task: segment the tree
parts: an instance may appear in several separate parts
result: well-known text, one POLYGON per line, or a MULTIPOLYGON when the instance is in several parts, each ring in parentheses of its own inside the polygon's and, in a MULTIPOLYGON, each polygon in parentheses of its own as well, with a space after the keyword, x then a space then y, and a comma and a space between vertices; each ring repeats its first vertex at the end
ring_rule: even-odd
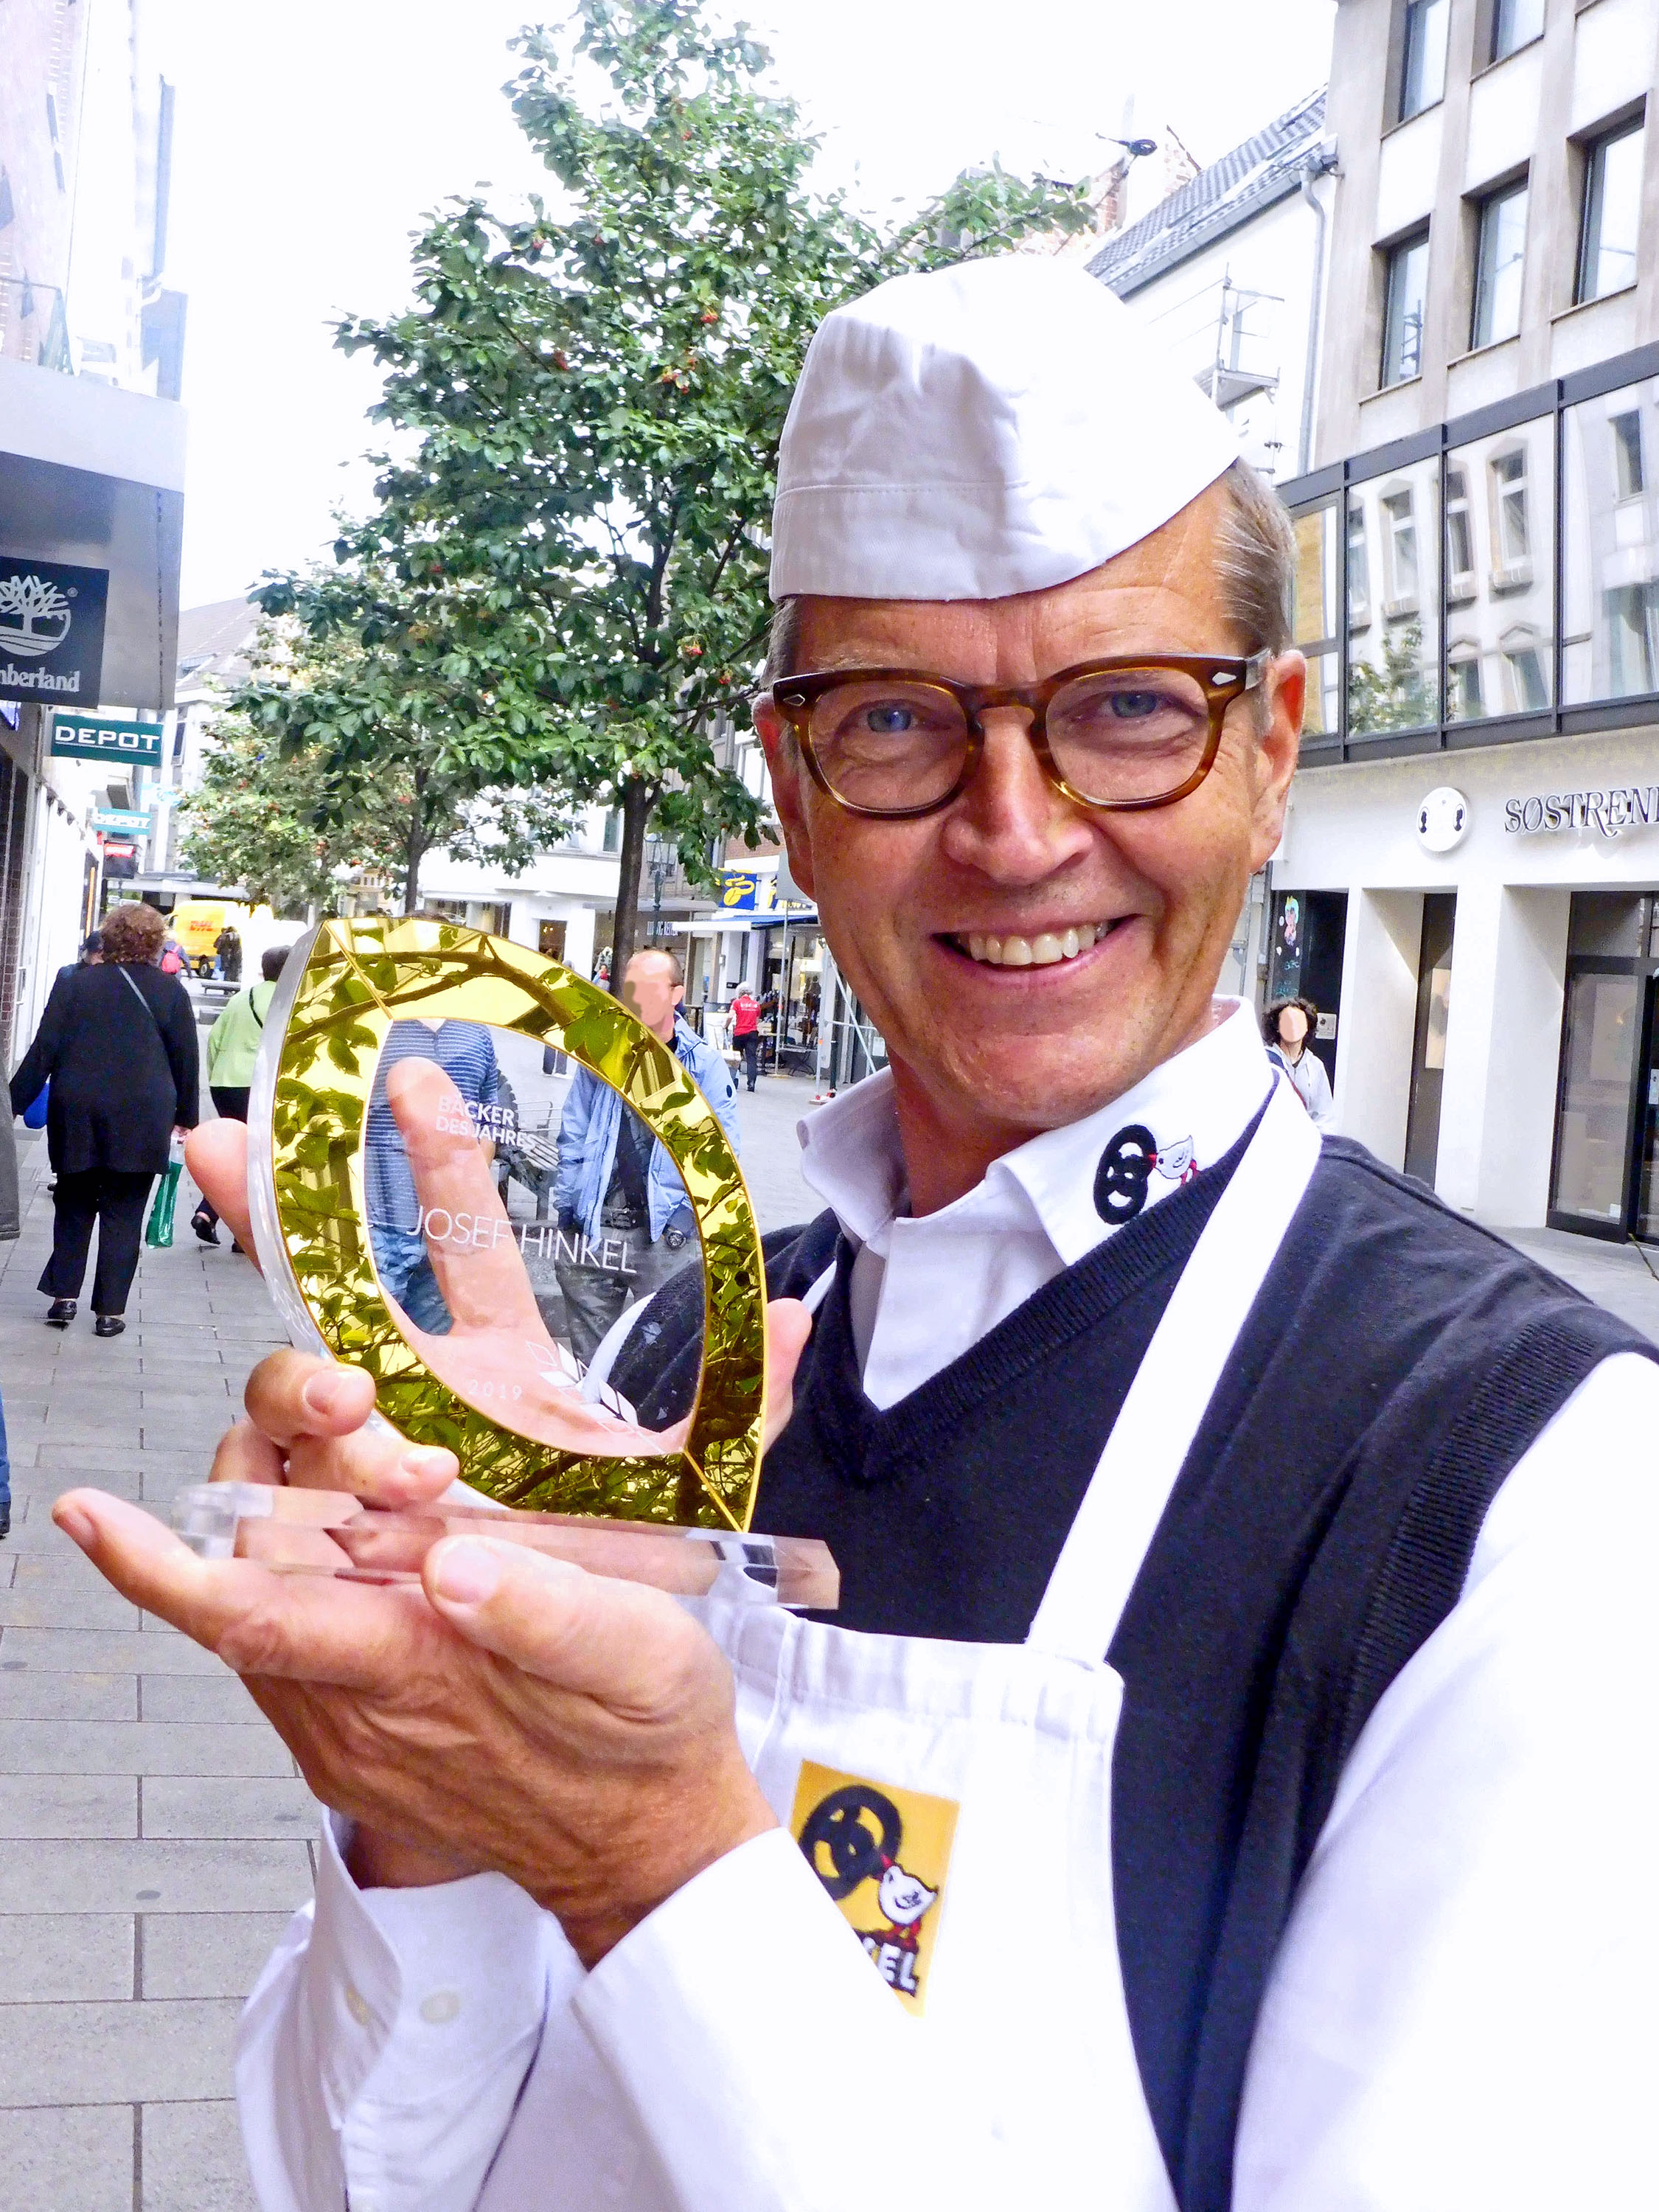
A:
POLYGON ((890 235, 880 234, 839 196, 813 197, 806 176, 816 150, 793 105, 763 88, 769 58, 744 28, 716 30, 700 0, 583 0, 562 33, 526 32, 514 111, 562 189, 556 209, 538 200, 522 220, 496 215, 477 196, 454 202, 416 241, 414 307, 392 319, 349 319, 337 335, 347 352, 368 348, 386 374, 376 418, 410 435, 413 452, 381 461, 378 512, 349 550, 414 592, 475 595, 465 652, 490 702, 470 753, 494 748, 502 787, 547 779, 574 801, 607 800, 623 814, 614 972, 634 947, 644 838, 653 816, 675 839, 688 871, 707 877, 710 842, 724 833, 756 839, 758 803, 714 755, 710 735, 753 674, 765 632, 767 542, 778 441, 808 338, 827 309, 898 271, 1006 249, 1032 232, 1077 230, 1091 219, 1082 188, 1012 179, 997 168, 963 177, 939 204, 890 235), (615 98, 599 112, 583 106, 571 74, 580 62, 598 65, 615 98))
POLYGON ((493 702, 468 679, 465 611, 377 596, 372 571, 339 566, 266 586, 260 597, 274 610, 257 635, 249 675, 217 721, 201 786, 185 804, 185 854, 191 866, 222 882, 239 882, 277 906, 331 903, 341 870, 358 872, 396 886, 406 912, 417 904, 420 860, 434 845, 516 870, 571 827, 562 794, 549 789, 495 791, 500 763, 489 742, 493 702))

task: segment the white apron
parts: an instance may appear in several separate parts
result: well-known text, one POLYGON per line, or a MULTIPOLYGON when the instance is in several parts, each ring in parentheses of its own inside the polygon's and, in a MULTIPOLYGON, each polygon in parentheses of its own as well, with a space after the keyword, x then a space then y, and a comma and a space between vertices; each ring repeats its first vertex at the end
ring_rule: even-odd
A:
MULTIPOLYGON (((1187 1264, 1121 1408, 1024 1645, 989 1646, 856 1633, 764 1607, 705 1603, 699 1610, 735 1671, 738 1736, 779 1820, 799 1828, 803 1774, 857 1778, 908 1809, 920 1798, 955 1808, 954 1833, 936 1890, 918 2027, 996 2149, 1010 2203, 1106 2212, 1174 2212, 1174 2199, 1138 2071, 1120 1972, 1112 1893, 1111 1763, 1124 1686, 1103 1656, 1206 1407, 1319 1158, 1319 1139, 1290 1086, 1281 1083, 1187 1264)), ((642 2153, 623 2142, 632 2130, 592 2092, 580 2108, 592 2174, 566 2169, 552 2203, 623 2202, 641 2207, 660 2202, 642 2153)), ((900 1933, 870 1971, 901 1985, 918 1971, 900 1933)), ((577 2093, 565 2065, 580 2060, 572 2038, 555 2102, 577 2093)), ((506 2183, 520 2164, 510 2138, 494 2179, 506 2183)), ((532 2082, 529 2106, 551 2091, 532 2082)))

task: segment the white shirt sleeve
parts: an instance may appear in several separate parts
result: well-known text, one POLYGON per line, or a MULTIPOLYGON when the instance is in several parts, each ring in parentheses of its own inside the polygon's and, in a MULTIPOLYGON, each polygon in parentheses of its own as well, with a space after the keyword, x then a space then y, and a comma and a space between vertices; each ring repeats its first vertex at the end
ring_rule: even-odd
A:
POLYGON ((1550 2212, 1654 2202, 1650 2104, 1659 2071, 1659 1614, 1653 1588, 1659 1549, 1659 1368, 1629 1354, 1598 1367, 1516 1465, 1487 1515, 1460 1604, 1384 1693, 1349 1759, 1270 1978, 1254 2045, 1235 2156, 1236 2212, 1550 2212))
POLYGON ((235 2075, 245 2143, 263 2212, 471 2212, 507 2128, 551 2002, 580 1972, 556 1922, 507 1879, 491 1874, 428 1889, 358 1891, 343 1867, 334 1815, 325 1816, 314 1904, 297 1915, 250 1996, 239 2031, 235 2075))

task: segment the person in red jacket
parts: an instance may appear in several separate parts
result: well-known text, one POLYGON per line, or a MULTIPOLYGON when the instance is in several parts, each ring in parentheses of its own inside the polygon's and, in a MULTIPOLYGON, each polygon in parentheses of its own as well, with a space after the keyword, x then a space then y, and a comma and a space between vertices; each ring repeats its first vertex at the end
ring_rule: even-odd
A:
POLYGON ((760 1004, 745 985, 740 988, 732 1003, 732 1041, 743 1055, 745 1066, 748 1090, 751 1094, 756 1090, 758 1070, 760 1004))

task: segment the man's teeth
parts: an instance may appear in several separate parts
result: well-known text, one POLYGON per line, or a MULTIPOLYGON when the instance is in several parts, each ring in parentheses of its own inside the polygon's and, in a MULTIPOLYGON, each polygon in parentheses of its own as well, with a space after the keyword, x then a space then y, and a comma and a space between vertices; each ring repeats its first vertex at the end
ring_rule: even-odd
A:
POLYGON ((1017 935, 1000 936, 971 933, 964 939, 972 959, 990 964, 1019 967, 1051 964, 1075 957, 1108 933, 1108 925, 1085 925, 1057 933, 1043 933, 1029 939, 1017 935))

